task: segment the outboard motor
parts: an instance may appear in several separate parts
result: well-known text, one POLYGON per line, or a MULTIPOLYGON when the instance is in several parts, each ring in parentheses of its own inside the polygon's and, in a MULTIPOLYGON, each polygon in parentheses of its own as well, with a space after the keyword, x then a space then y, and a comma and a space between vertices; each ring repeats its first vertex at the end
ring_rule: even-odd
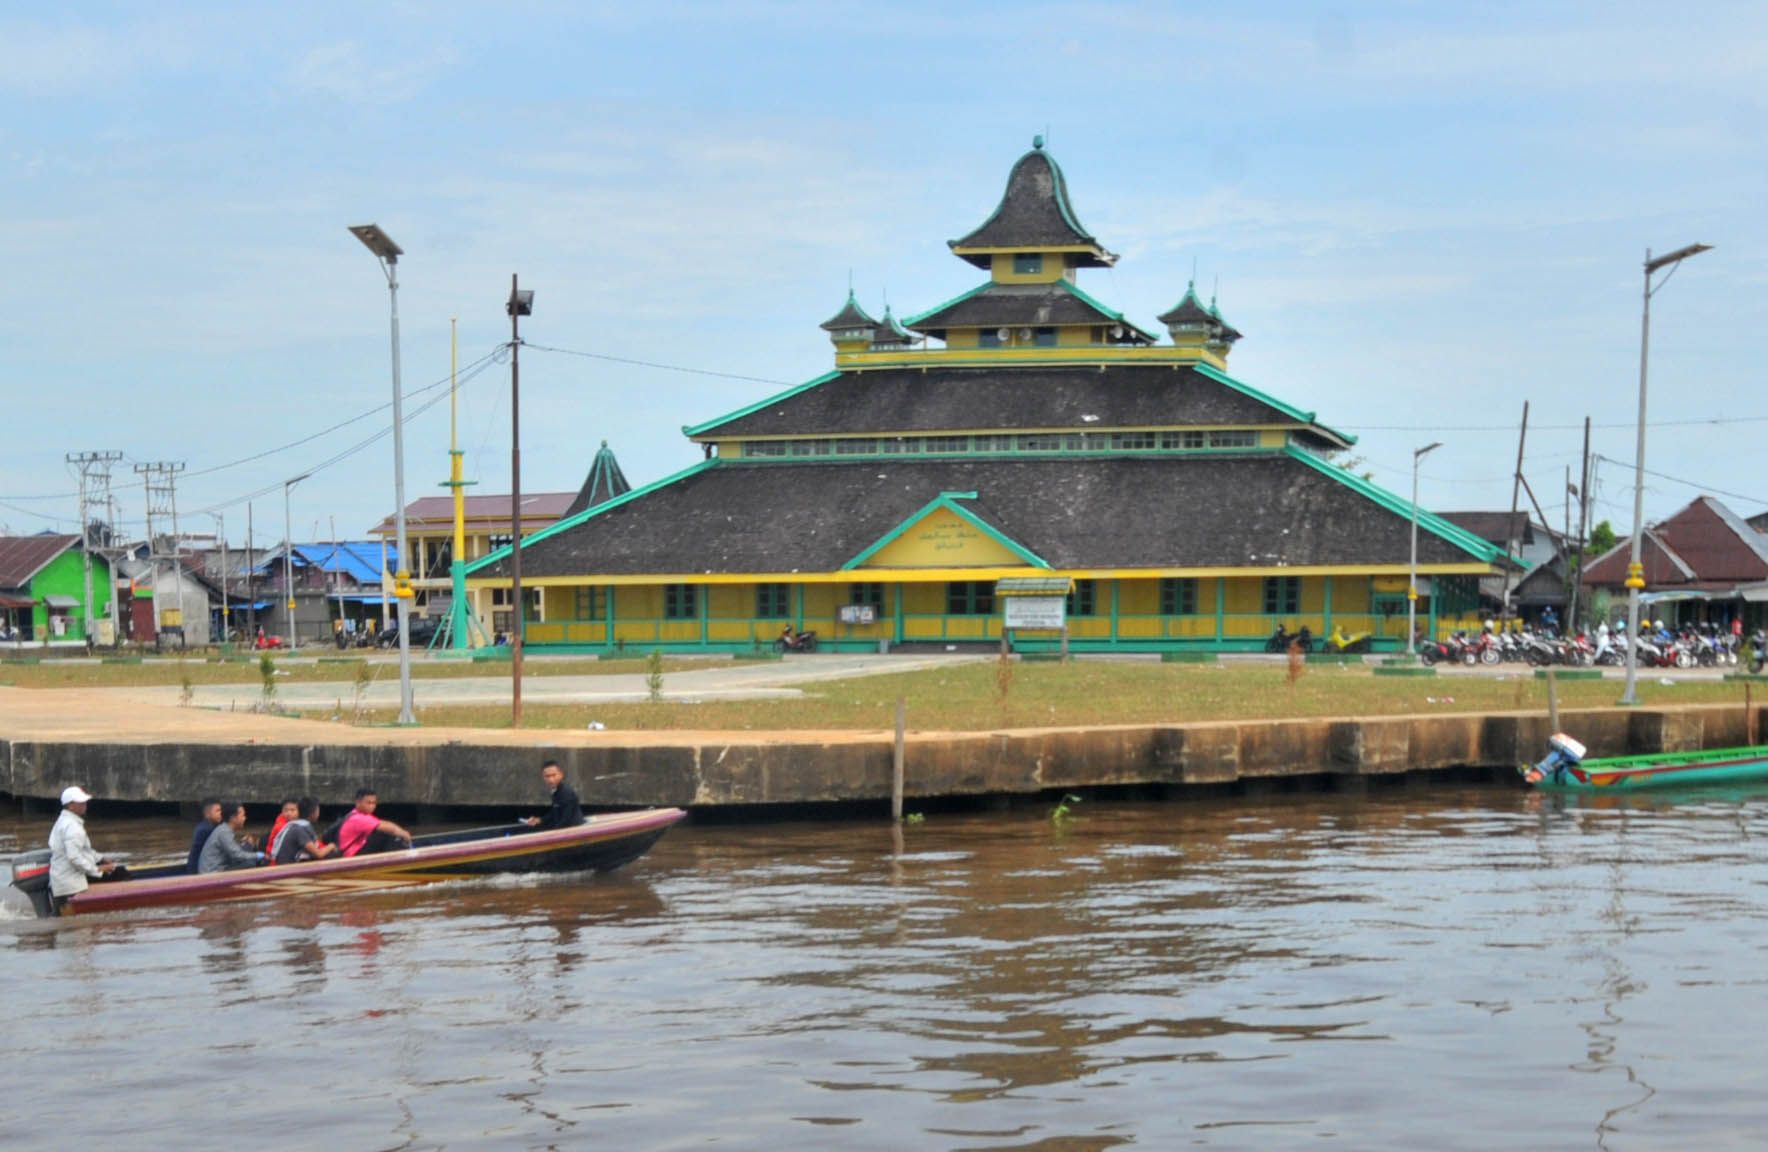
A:
POLYGON ((11 884, 27 895, 38 917, 45 918, 55 915, 51 899, 50 882, 51 850, 44 848, 20 853, 11 859, 11 884))
POLYGON ((1521 770, 1525 780, 1532 784, 1548 779, 1555 784, 1563 784, 1566 771, 1582 762, 1587 753, 1587 748, 1575 739, 1563 733, 1556 733, 1549 739, 1549 753, 1540 761, 1531 767, 1521 770))

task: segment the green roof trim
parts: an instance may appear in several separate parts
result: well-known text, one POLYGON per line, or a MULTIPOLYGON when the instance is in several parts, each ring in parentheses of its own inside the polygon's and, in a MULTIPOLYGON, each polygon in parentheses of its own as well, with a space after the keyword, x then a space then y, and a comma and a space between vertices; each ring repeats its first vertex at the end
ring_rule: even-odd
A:
POLYGON ((1055 284, 1086 304, 1117 322, 1126 325, 1147 338, 1152 342, 1158 339, 1154 335, 1127 319, 1122 312, 1112 309, 1071 282, 1064 279, 1058 279, 1055 284))
POLYGON ((905 318, 900 323, 911 328, 924 320, 996 286, 994 281, 991 279, 978 286, 916 315, 905 318))
POLYGON ((1008 537, 958 502, 977 499, 978 494, 974 492, 944 492, 904 520, 842 566, 841 571, 850 571, 859 568, 870 558, 889 544, 900 538, 914 525, 939 508, 950 511, 1034 567, 1049 569, 1050 565, 1040 557, 1008 537))
POLYGON ((1347 447, 1357 442, 1357 437, 1317 422, 1315 413, 1302 410, 1277 398, 1264 393, 1205 362, 1199 362, 1194 367, 1199 374, 1236 390, 1249 397, 1266 404, 1303 423, 1321 430, 1343 441, 1347 447))
MULTIPOLYGON (((1303 462, 1389 510, 1410 520, 1415 512, 1411 502, 1347 470, 1294 447, 1285 447, 1285 454, 1303 462)), ((1444 519, 1419 507, 1416 511, 1418 525, 1447 542, 1466 551, 1487 564, 1507 559, 1522 565, 1521 558, 1507 555, 1503 549, 1444 519)))
POLYGON ((691 438, 716 428, 720 425, 751 414, 770 405, 790 398, 810 389, 838 378, 842 374, 840 370, 833 370, 811 380, 771 396, 738 410, 726 414, 696 426, 683 426, 682 433, 691 438))
MULTIPOLYGON (((521 543, 525 547, 550 537, 643 496, 718 465, 718 459, 709 459, 697 463, 683 470, 647 485, 629 491, 615 498, 589 508, 573 516, 562 519, 524 538, 521 543)), ((467 565, 462 574, 470 577, 477 571, 509 556, 513 550, 507 545, 467 565)))

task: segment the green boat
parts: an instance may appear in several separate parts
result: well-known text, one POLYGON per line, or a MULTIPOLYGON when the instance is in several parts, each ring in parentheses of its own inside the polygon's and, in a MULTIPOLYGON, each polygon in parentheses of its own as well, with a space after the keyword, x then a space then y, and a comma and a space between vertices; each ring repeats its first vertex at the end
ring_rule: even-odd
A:
POLYGON ((1561 732, 1550 738, 1548 754, 1538 763, 1518 768, 1525 780, 1537 789, 1554 791, 1617 792, 1659 788, 1729 784, 1768 779, 1768 746, 1762 745, 1691 752, 1647 754, 1619 757, 1586 758, 1585 746, 1561 732))

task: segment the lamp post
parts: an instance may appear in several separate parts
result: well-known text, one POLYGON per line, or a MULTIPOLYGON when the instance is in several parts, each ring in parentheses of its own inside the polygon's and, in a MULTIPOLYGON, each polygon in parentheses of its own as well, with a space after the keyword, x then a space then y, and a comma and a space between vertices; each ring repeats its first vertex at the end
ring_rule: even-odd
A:
POLYGON ((415 725, 411 676, 409 614, 413 593, 410 574, 406 566, 408 553, 404 495, 399 323, 397 305, 397 261, 403 250, 376 224, 367 224, 348 229, 378 258, 388 282, 391 306, 392 405, 395 501, 396 553, 394 577, 397 608, 401 707, 398 724, 415 725))
POLYGON ((1413 456, 1411 530, 1408 599, 1407 653, 1409 658, 1416 655, 1416 603, 1418 598, 1417 573, 1418 508, 1419 490, 1419 464, 1423 457, 1443 445, 1439 442, 1434 442, 1415 450, 1413 456))
POLYGON ((289 646, 291 650, 295 648, 297 639, 295 624, 296 603, 292 578, 292 518, 290 512, 290 493, 293 486, 310 477, 311 473, 303 473, 284 482, 285 521, 284 578, 285 607, 289 632, 289 646))
POLYGON ((517 274, 512 274, 512 289, 505 308, 511 319, 511 409, 512 429, 511 558, 513 622, 511 632, 512 684, 512 726, 519 727, 522 722, 522 690, 524 611, 521 571, 521 512, 519 410, 519 318, 532 314, 533 292, 519 290, 517 274))
POLYGON ((1625 688, 1619 703, 1623 705, 1637 705, 1637 643, 1639 620, 1640 592, 1645 586, 1642 563, 1643 509, 1643 488, 1647 414, 1647 378, 1649 343, 1649 308, 1651 298, 1667 281, 1681 261, 1710 250, 1710 245, 1695 243, 1654 259, 1647 249, 1644 265, 1641 350, 1633 518, 1629 563, 1625 584, 1628 589, 1628 611, 1625 688), (1667 267, 1671 272, 1654 287, 1653 276, 1667 267))

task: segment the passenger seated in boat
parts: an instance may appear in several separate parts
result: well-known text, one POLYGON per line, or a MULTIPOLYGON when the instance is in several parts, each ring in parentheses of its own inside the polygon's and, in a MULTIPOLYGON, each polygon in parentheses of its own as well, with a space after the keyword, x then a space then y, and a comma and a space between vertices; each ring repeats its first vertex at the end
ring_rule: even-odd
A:
POLYGON ((271 828, 263 840, 264 849, 274 863, 275 860, 276 843, 279 835, 289 822, 299 817, 298 800, 293 797, 285 797, 280 806, 280 811, 271 828))
POLYGON ((295 804, 297 815, 285 825, 269 847, 275 864, 284 865, 309 860, 323 859, 337 852, 337 845, 321 840, 315 825, 320 813, 320 804, 313 797, 301 797, 295 804))
POLYGON ((221 800, 216 797, 205 797, 200 804, 201 817, 194 827, 187 859, 187 871, 192 874, 197 874, 203 849, 214 830, 221 822, 221 800))
POLYGON ((198 872, 204 874, 260 866, 268 860, 265 854, 241 843, 240 834, 246 822, 245 806, 238 802, 223 802, 221 806, 222 820, 205 843, 199 861, 198 872))
POLYGON ((339 822, 333 841, 345 857, 352 857, 360 854, 381 852, 410 846, 411 834, 396 823, 375 816, 378 799, 373 788, 363 787, 356 792, 355 808, 339 822))
POLYGON ((543 765, 541 772, 543 780, 551 791, 551 806, 543 816, 526 818, 523 822, 533 828, 544 830, 574 827, 584 824, 585 820, 577 794, 565 781, 562 770, 556 761, 548 760, 543 765))

